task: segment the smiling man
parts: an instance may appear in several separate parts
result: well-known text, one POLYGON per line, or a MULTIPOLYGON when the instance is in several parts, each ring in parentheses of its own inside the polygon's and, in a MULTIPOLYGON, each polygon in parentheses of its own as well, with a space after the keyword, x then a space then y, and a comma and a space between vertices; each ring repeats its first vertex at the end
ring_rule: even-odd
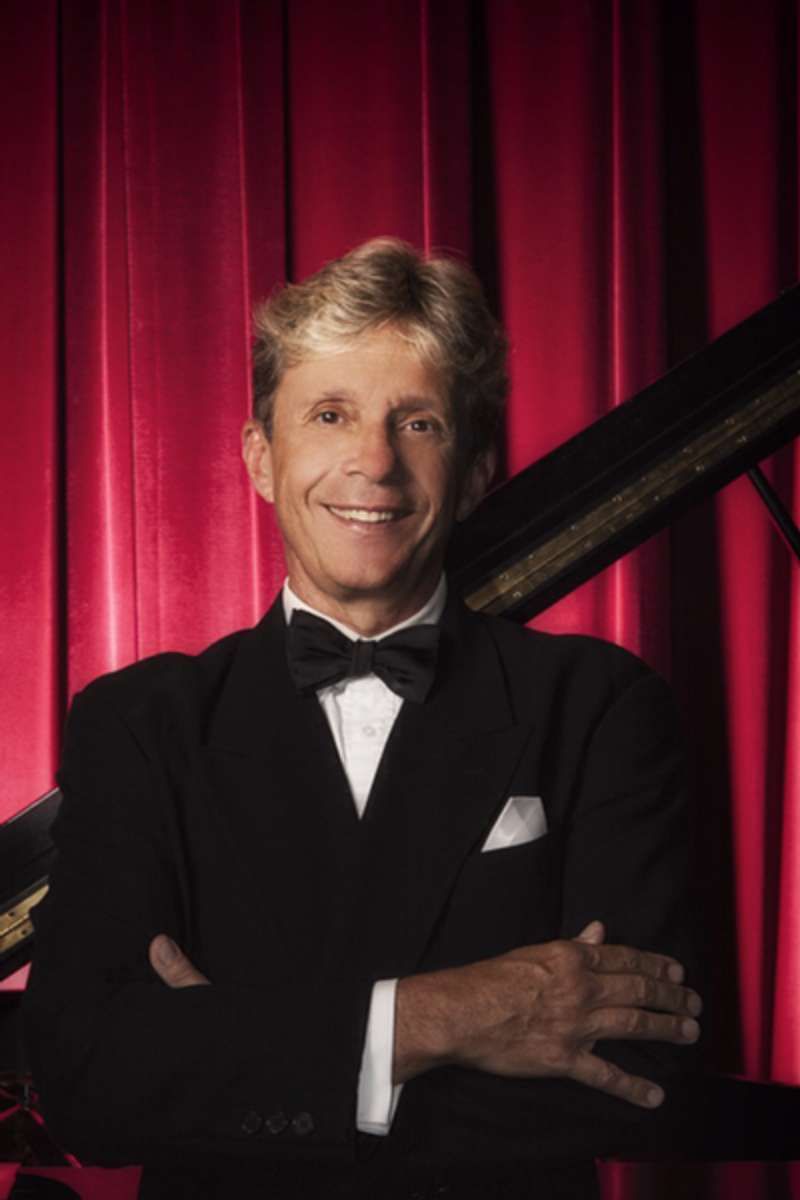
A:
POLYGON ((285 371, 268 431, 259 418, 246 423, 243 454, 258 493, 274 504, 284 544, 289 581, 305 602, 342 621, 367 638, 411 616, 432 596, 441 575, 446 541, 455 517, 465 517, 486 489, 490 467, 489 453, 459 470, 456 414, 436 369, 423 361, 403 329, 386 326, 363 333, 355 344, 294 365, 285 371))
POLYGON ((494 471, 493 441, 506 388, 504 339, 468 269, 385 238, 371 242, 271 298, 258 313, 253 417, 244 426, 242 453, 256 489, 275 509, 285 550, 287 582, 265 620, 193 657, 167 653, 97 681, 73 701, 60 777, 65 799, 54 834, 60 853, 48 897, 37 912, 37 955, 27 1001, 31 1048, 48 1118, 70 1148, 94 1162, 144 1162, 142 1197, 388 1198, 595 1197, 594 1156, 654 1145, 671 1120, 671 1080, 698 1032, 699 997, 686 985, 685 808, 673 710, 664 683, 626 652, 589 638, 550 637, 469 613, 448 591, 442 565, 450 530, 478 504, 494 471))

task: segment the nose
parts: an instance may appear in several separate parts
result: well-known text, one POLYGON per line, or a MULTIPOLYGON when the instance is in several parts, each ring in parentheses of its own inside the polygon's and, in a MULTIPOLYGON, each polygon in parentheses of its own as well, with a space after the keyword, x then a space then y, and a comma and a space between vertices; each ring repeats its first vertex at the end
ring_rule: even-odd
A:
POLYGON ((365 425, 353 434, 355 439, 347 465, 348 472, 352 474, 360 474, 374 483, 387 483, 395 480, 401 468, 400 459, 394 439, 392 430, 381 424, 365 425))

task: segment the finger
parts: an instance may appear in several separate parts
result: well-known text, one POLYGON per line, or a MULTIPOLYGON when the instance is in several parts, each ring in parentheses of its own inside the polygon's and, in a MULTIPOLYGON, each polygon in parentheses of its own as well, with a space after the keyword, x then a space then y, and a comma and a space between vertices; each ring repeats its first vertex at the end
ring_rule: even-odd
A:
POLYGON ((203 984, 208 985, 209 981, 192 963, 176 943, 166 935, 159 934, 151 941, 149 949, 149 960, 153 968, 164 983, 173 988, 181 988, 203 984))
POLYGON ((642 1009, 615 1007, 595 1010, 583 1021, 583 1038, 592 1041, 603 1039, 649 1040, 685 1045, 695 1043, 700 1035, 700 1027, 697 1021, 690 1017, 671 1016, 667 1014, 651 1012, 642 1009))
POLYGON ((594 971, 604 973, 636 973, 681 984, 685 975, 683 966, 672 957, 625 946, 613 945, 586 945, 585 953, 588 964, 594 971))
POLYGON ((605 928, 601 922, 597 920, 593 920, 578 934, 574 940, 590 944, 599 945, 604 941, 605 935, 605 928))
POLYGON ((584 1052, 576 1057, 567 1075, 574 1080, 640 1107, 651 1109, 658 1107, 663 1101, 664 1097, 663 1089, 653 1082, 641 1077, 630 1075, 614 1064, 592 1053, 584 1052))
POLYGON ((692 989, 641 974, 634 975, 598 973, 596 977, 600 985, 596 994, 595 1007, 628 1006, 660 1012, 696 1017, 701 1014, 703 1005, 700 996, 692 989))

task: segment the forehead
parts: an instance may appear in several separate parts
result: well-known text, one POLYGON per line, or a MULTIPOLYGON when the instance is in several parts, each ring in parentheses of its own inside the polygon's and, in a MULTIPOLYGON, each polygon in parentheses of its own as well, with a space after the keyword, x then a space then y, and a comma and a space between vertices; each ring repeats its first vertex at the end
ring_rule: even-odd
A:
POLYGON ((440 372, 423 358, 411 342, 396 330, 388 328, 359 335, 327 350, 321 349, 286 369, 277 391, 278 399, 283 395, 294 403, 305 398, 336 396, 340 398, 394 404, 414 398, 442 409, 447 406, 446 389, 440 372))

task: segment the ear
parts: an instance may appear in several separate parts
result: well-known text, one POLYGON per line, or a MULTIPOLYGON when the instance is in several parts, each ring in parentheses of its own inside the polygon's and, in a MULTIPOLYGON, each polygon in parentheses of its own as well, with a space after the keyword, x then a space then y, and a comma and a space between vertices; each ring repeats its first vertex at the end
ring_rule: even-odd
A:
POLYGON ((271 503, 274 499, 272 453, 271 445, 261 422, 251 418, 245 424, 242 431, 242 456, 253 485, 261 497, 271 503))
POLYGON ((494 449, 490 448, 470 465, 467 470, 461 486, 459 498, 456 509, 456 521, 464 521, 477 506, 484 496, 488 489, 495 472, 497 460, 494 449))

